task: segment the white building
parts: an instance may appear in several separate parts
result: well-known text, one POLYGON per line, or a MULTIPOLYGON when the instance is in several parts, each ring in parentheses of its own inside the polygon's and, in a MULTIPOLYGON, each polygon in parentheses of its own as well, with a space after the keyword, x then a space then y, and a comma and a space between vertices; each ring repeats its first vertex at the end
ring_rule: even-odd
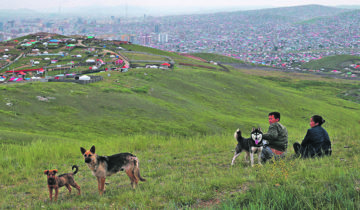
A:
POLYGON ((163 43, 167 43, 168 41, 168 34, 163 33, 159 33, 161 34, 158 34, 158 42, 163 43))

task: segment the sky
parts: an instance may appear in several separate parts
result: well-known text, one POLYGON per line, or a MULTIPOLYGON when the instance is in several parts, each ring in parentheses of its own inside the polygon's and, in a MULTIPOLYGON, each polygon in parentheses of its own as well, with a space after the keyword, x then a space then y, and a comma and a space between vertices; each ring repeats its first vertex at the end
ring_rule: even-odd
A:
POLYGON ((30 0, 0 0, 1 9, 17 9, 21 8, 36 9, 48 8, 61 6, 62 8, 99 5, 106 6, 118 6, 122 5, 135 6, 142 6, 151 7, 155 6, 180 7, 197 7, 201 6, 205 8, 210 7, 228 7, 233 6, 237 7, 260 6, 264 5, 276 7, 293 6, 312 4, 318 4, 327 6, 348 5, 360 5, 360 0, 270 0, 221 0, 222 1, 216 0, 30 0))
POLYGON ((23 9, 23 8, 40 11, 57 11, 71 9, 79 7, 100 7, 108 7, 125 6, 129 8, 140 7, 151 9, 154 11, 166 8, 173 11, 177 10, 180 12, 188 10, 198 11, 205 10, 203 11, 222 8, 230 8, 242 10, 267 8, 272 7, 280 7, 316 4, 327 6, 350 5, 360 5, 360 0, 270 0, 214 0, 0 0, 0 9, 23 9))

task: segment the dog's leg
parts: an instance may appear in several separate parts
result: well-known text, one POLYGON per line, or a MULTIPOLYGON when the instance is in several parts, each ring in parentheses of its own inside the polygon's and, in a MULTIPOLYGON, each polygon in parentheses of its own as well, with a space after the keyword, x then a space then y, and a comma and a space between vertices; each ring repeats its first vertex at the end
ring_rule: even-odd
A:
POLYGON ((99 178, 101 179, 101 196, 105 191, 105 182, 106 178, 104 177, 99 178))
POLYGON ((132 187, 135 188, 136 187, 139 181, 139 178, 137 176, 137 172, 138 174, 137 170, 138 172, 136 165, 136 163, 133 167, 132 173, 133 179, 135 185, 132 187))
POLYGON ((231 165, 234 165, 234 162, 236 158, 240 155, 240 153, 236 153, 236 151, 232 159, 231 165))
POLYGON ((135 162, 134 171, 134 175, 137 179, 139 182, 139 180, 144 182, 145 181, 147 180, 145 179, 142 177, 141 178, 139 166, 139 162, 138 158, 135 157, 135 162))
POLYGON ((250 156, 251 165, 253 168, 254 164, 254 152, 251 147, 250 156))
POLYGON ((97 177, 98 185, 98 190, 100 195, 102 195, 101 179, 103 179, 101 177, 97 177))
POLYGON ((78 190, 78 195, 82 194, 81 193, 80 187, 75 181, 72 177, 70 180, 69 178, 69 183, 70 185, 78 190))
POLYGON ((49 188, 51 187, 47 188, 49 189, 49 197, 52 202, 52 196, 53 188, 49 188))
POLYGON ((81 193, 81 189, 79 185, 75 182, 71 183, 72 186, 78 190, 78 195, 82 194, 81 193))
POLYGON ((135 189, 135 185, 137 184, 136 179, 134 176, 133 169, 133 167, 128 167, 130 168, 127 168, 125 172, 126 172, 126 173, 130 179, 132 188, 135 189))
POLYGON ((245 160, 248 164, 249 162, 249 152, 246 151, 245 154, 245 160))
POLYGON ((59 188, 57 187, 55 187, 55 201, 57 201, 59 188))
POLYGON ((70 185, 69 184, 65 184, 65 185, 69 192, 69 194, 71 194, 71 190, 72 190, 70 185))
POLYGON ((261 146, 258 150, 258 164, 261 165, 262 165, 261 160, 262 148, 261 146))

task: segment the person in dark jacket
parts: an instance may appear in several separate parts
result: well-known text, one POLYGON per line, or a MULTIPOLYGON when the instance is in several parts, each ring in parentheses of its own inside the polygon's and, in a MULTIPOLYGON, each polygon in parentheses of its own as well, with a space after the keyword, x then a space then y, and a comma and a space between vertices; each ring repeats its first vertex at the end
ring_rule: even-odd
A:
POLYGON ((293 144, 294 152, 295 150, 296 155, 300 156, 304 158, 315 157, 321 157, 325 155, 331 155, 331 142, 328 134, 326 130, 321 126, 325 121, 322 117, 318 115, 315 115, 310 118, 310 129, 308 129, 307 133, 303 140, 301 144, 297 142, 293 144))

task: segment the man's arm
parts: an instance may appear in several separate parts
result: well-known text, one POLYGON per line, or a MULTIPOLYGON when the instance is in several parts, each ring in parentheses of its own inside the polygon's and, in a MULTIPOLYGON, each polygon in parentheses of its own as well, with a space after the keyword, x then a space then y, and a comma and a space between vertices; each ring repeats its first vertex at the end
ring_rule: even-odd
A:
POLYGON ((267 133, 263 134, 263 139, 270 141, 272 141, 278 138, 278 131, 275 125, 274 126, 273 124, 269 126, 269 129, 267 133))

